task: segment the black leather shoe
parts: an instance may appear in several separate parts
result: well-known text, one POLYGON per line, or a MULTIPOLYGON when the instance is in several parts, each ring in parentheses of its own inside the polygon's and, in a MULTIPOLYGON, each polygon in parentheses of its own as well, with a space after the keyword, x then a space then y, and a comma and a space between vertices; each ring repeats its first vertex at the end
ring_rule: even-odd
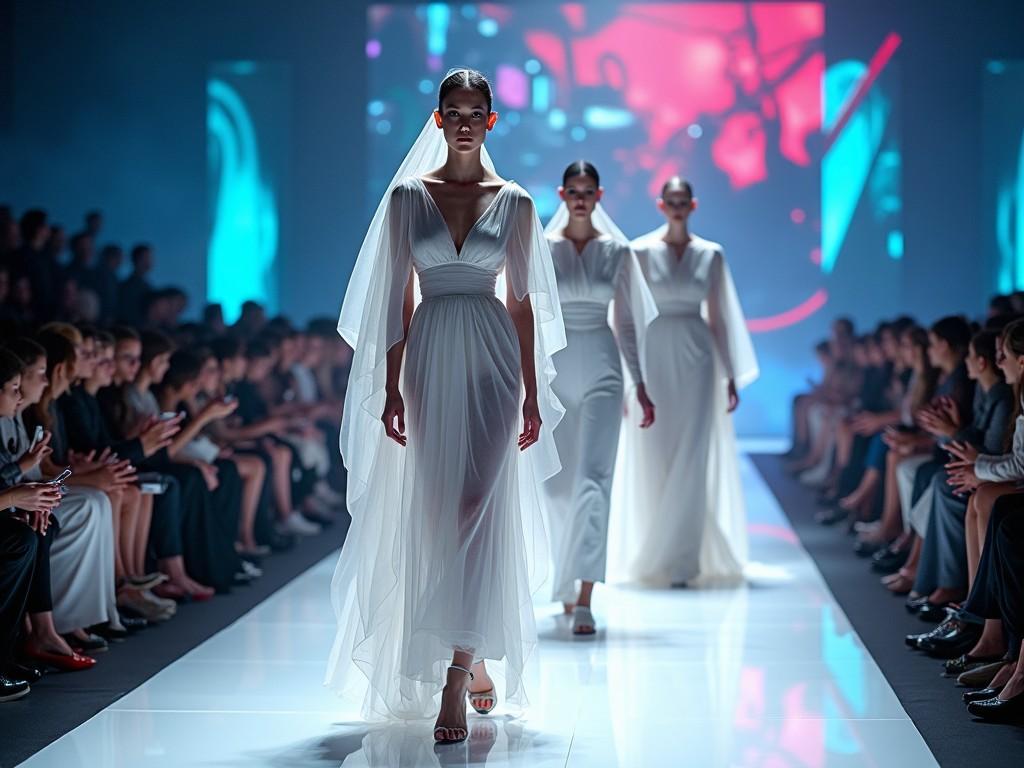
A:
POLYGON ((1007 700, 1003 700, 996 697, 981 701, 974 701, 968 704, 968 711, 975 716, 993 722, 1019 724, 1024 722, 1024 693, 1007 700))
POLYGON ((994 657, 976 657, 969 654, 963 654, 955 658, 945 661, 943 665, 943 676, 950 677, 957 677, 965 672, 996 662, 1003 658, 1002 655, 994 657))
POLYGON ((150 623, 145 618, 137 617, 129 617, 119 613, 120 624, 131 634, 137 632, 148 627, 150 623))
POLYGON ((917 649, 922 641, 936 638, 949 636, 960 631, 962 627, 959 621, 951 617, 935 628, 927 632, 907 635, 904 640, 909 647, 917 649))
POLYGON ((909 597, 905 602, 906 610, 910 613, 916 615, 925 604, 927 604, 928 600, 927 596, 919 596, 915 597, 909 597))
POLYGON ((888 546, 886 544, 867 541, 859 540, 854 544, 853 551, 858 557, 867 558, 873 556, 876 552, 888 546))
POLYGON ((273 532, 267 536, 266 541, 261 541, 258 543, 264 543, 271 547, 274 552, 280 552, 292 549, 295 545, 297 540, 295 536, 273 532))
POLYGON ((872 556, 871 569, 877 573, 888 574, 895 573, 903 567, 907 561, 909 556, 909 551, 900 551, 889 548, 877 552, 872 556))
POLYGON ((822 525, 829 526, 835 525, 846 520, 849 514, 846 510, 837 507, 835 508, 823 509, 816 513, 814 517, 815 521, 822 525))
POLYGON ((108 624, 100 624, 89 628, 89 632, 104 639, 109 643, 114 642, 122 642, 131 634, 127 628, 116 628, 112 627, 108 624))
POLYGON ((974 624, 965 624, 958 632, 919 641, 918 648, 933 657, 943 659, 953 659, 967 652, 975 646, 981 635, 982 626, 974 624))
POLYGON ((975 701, 984 701, 996 697, 1002 690, 1004 686, 988 687, 982 689, 963 693, 963 701, 968 704, 975 701))
POLYGON ((10 680, 23 680, 31 684, 38 682, 43 676, 43 671, 39 668, 28 663, 23 663, 13 662, 4 669, 3 676, 10 680))
POLYGON ((926 600, 925 604, 917 611, 917 616, 923 621, 931 623, 939 623, 943 621, 948 614, 948 605, 939 605, 926 600))
POLYGON ((0 674, 0 702, 7 702, 16 700, 22 698, 30 692, 30 685, 26 680, 10 679, 0 674))

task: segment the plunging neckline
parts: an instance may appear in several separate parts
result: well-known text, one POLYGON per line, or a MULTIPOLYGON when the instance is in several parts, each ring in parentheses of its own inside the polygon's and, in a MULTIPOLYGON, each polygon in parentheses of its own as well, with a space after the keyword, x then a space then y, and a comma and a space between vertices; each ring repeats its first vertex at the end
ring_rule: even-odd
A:
POLYGON ((512 180, 505 181, 495 194, 491 201, 467 231, 460 247, 456 244, 455 239, 439 206, 434 199, 422 177, 415 177, 420 184, 433 209, 440 220, 449 236, 448 240, 456 256, 460 257, 470 237, 478 225, 489 213, 497 201, 502 192, 511 184, 512 180))
POLYGON ((680 252, 676 250, 676 244, 667 241, 663 239, 661 241, 665 246, 672 258, 674 268, 678 268, 685 258, 693 243, 693 238, 692 234, 680 252))

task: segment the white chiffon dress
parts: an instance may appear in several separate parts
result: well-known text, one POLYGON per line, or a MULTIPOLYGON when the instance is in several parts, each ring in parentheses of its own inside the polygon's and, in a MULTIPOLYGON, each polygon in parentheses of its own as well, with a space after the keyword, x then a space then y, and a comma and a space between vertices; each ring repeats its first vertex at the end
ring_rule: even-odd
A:
MULTIPOLYGON (((614 488, 613 533, 617 579, 656 586, 729 584, 741 581, 747 554, 746 519, 732 418, 727 412, 727 381, 733 378, 739 390, 757 378, 758 366, 733 281, 719 244, 693 236, 680 259, 664 239, 664 227, 632 242, 633 248, 658 307, 658 316, 649 329, 644 360, 647 392, 657 409, 656 423, 647 430, 625 429, 614 488)), ((633 423, 640 417, 632 407, 626 418, 633 423)))
POLYGON ((640 345, 646 327, 657 315, 652 297, 628 243, 619 242, 606 233, 587 242, 581 252, 561 234, 549 231, 548 236, 566 331, 566 347, 554 358, 558 374, 553 387, 566 412, 554 435, 562 470, 544 484, 553 564, 552 601, 575 602, 578 580, 605 581, 611 491, 620 433, 624 384, 620 354, 633 380, 641 382, 640 345))
POLYGON ((457 250, 443 218, 424 182, 415 176, 398 183, 384 203, 379 236, 369 247, 372 261, 358 263, 345 301, 359 307, 358 329, 345 323, 357 313, 343 311, 340 329, 355 349, 342 429, 342 452, 349 470, 348 501, 352 520, 331 588, 339 627, 325 683, 361 700, 366 719, 425 718, 435 716, 453 650, 471 651, 475 658, 503 662, 492 666, 509 703, 524 704, 523 671, 536 638, 531 597, 546 575, 547 547, 541 511, 541 483, 559 468, 550 433, 562 412, 551 390, 552 356, 565 342, 549 252, 530 196, 514 182, 505 182, 457 250), (507 280, 519 301, 529 295, 535 319, 534 345, 539 405, 543 422, 541 443, 519 452, 523 395, 520 343, 503 298, 507 280), (404 448, 384 436, 382 425, 387 350, 402 338, 402 300, 410 273, 416 274, 418 302, 408 331, 400 387, 405 402, 408 443, 404 448))

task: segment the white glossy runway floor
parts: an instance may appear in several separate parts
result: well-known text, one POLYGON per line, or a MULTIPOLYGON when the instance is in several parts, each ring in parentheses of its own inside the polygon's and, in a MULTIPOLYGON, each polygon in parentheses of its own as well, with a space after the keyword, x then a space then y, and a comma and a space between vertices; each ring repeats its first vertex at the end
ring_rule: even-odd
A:
POLYGON ((557 607, 539 609, 540 640, 536 678, 528 688, 533 706, 523 720, 496 715, 472 718, 470 743, 433 749, 430 724, 368 727, 346 716, 334 695, 320 686, 334 627, 327 596, 335 558, 331 556, 232 625, 22 765, 27 766, 223 767, 507 765, 532 766, 674 766, 758 766, 763 768, 849 766, 920 768, 937 764, 883 676, 838 607, 756 470, 744 459, 743 469, 751 527, 751 586, 736 590, 688 591, 599 590, 594 609, 603 630, 596 639, 575 641, 555 618, 557 607))

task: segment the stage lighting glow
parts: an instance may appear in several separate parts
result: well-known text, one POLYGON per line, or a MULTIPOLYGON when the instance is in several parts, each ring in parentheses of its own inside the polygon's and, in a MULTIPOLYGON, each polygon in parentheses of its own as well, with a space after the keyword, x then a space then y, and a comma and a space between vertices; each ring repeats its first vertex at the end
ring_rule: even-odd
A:
POLYGON ((563 130, 567 124, 567 117, 564 111, 557 109, 552 109, 548 115, 548 121, 551 128, 555 130, 563 130))
POLYGON ((434 90, 434 85, 432 81, 427 79, 422 79, 419 83, 418 89, 421 94, 432 94, 434 90))
POLYGON ((587 137, 587 133, 586 129, 581 126, 575 126, 570 130, 570 135, 573 140, 577 142, 583 142, 587 137))
POLYGON ((700 139, 703 135, 703 128, 698 124, 694 123, 687 127, 687 133, 690 137, 694 139, 700 139))
POLYGON ((450 6, 438 3, 433 3, 427 6, 427 49, 429 54, 437 56, 443 55, 447 48, 447 36, 450 17, 450 6))
POLYGON ((609 130, 627 127, 635 121, 633 115, 629 110, 618 108, 602 106, 591 106, 585 108, 583 114, 583 122, 589 128, 597 130, 609 130))
POLYGON ((495 90, 497 98, 505 105, 518 109, 524 108, 528 106, 530 95, 530 83, 526 75, 519 69, 513 66, 505 65, 499 65, 497 69, 495 90))
MULTIPOLYGON (((279 218, 276 198, 261 166, 261 149, 253 116, 239 88, 225 78, 235 74, 228 65, 207 82, 207 132, 211 214, 211 226, 207 255, 207 301, 222 304, 225 320, 230 323, 237 319, 243 302, 250 299, 263 303, 271 313, 276 310, 276 283, 274 271, 278 250, 279 218)), ((234 75, 242 80, 251 79, 251 75, 234 75)))
POLYGON ((383 102, 378 100, 373 100, 368 103, 367 108, 368 114, 375 117, 383 114, 385 107, 383 102))
POLYGON ((524 65, 524 69, 527 74, 534 75, 539 74, 541 70, 541 63, 535 59, 528 59, 524 65))
POLYGON ((544 112, 549 109, 551 101, 551 80, 545 76, 538 76, 533 79, 532 86, 532 98, 534 111, 540 112, 544 112))
POLYGON ((485 18, 480 21, 478 25, 478 30, 481 35, 488 38, 496 36, 499 30, 499 25, 496 20, 489 18, 485 18))
POLYGON ((382 46, 379 40, 369 40, 366 44, 366 54, 368 58, 373 59, 378 58, 382 53, 382 46))
POLYGON ((391 131, 391 125, 390 121, 386 120, 381 120, 376 123, 375 128, 378 134, 383 135, 388 135, 391 131))
POLYGON ((904 254, 904 241, 903 234, 900 230, 895 230, 890 232, 887 239, 888 253, 890 257, 895 260, 901 260, 904 254))

